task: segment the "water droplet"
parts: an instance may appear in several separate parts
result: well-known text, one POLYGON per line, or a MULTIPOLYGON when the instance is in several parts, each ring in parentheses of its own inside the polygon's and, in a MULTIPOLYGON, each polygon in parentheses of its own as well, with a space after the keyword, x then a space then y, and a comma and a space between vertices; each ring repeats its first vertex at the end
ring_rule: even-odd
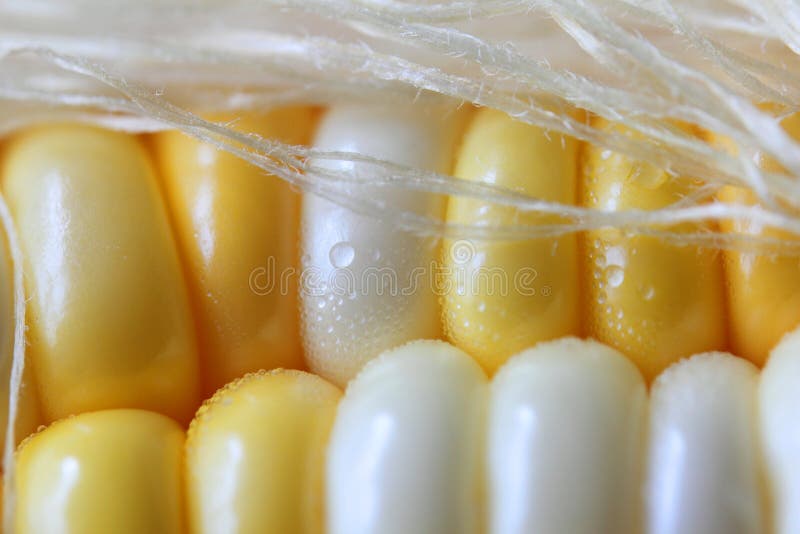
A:
POLYGON ((331 265, 337 268, 345 268, 352 264, 355 256, 355 250, 349 242, 344 241, 335 244, 331 249, 329 253, 329 258, 331 265))
POLYGON ((480 302, 477 308, 479 312, 483 312, 486 310, 486 306, 485 302, 480 302))
POLYGON ((653 299, 655 294, 655 290, 653 286, 649 286, 645 287, 642 293, 643 298, 647 301, 649 301, 653 299))
POLYGON ((614 288, 618 287, 623 283, 624 279, 624 271, 619 267, 613 266, 608 269, 607 274, 608 283, 610 287, 614 288))
POLYGON ((607 149, 606 149, 601 152, 601 158, 602 160, 606 160, 610 158, 612 154, 612 151, 607 149))

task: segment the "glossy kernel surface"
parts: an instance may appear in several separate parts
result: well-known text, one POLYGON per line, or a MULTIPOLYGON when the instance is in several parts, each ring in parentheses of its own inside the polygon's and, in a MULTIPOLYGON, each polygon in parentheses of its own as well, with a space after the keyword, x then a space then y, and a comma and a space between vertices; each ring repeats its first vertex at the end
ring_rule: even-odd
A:
POLYGON ((44 416, 49 422, 71 414, 107 408, 130 407, 150 409, 186 421, 198 403, 197 353, 192 320, 180 264, 165 210, 149 158, 137 137, 87 126, 53 125, 24 131, 8 141, 1 166, 2 187, 16 224, 25 261, 26 287, 28 298, 28 354, 36 375, 44 416))
POLYGON ((223 388, 201 408, 190 428, 187 443, 187 478, 190 525, 196 533, 288 533, 309 534, 323 532, 323 479, 327 440, 341 393, 336 387, 316 376, 299 371, 281 371, 251 374, 223 388))
MULTIPOLYGON (((655 236, 626 234, 622 229, 610 228, 586 232, 583 244, 584 307, 586 331, 588 335, 621 351, 631 357, 649 381, 673 362, 696 353, 724 349, 727 344, 724 287, 721 259, 718 251, 670 242, 655 236)), ((683 177, 675 178, 647 163, 633 161, 623 155, 591 145, 585 145, 582 157, 582 205, 603 210, 643 209, 650 210, 666 207, 685 198, 701 185, 697 180, 683 177)), ((668 229, 676 234, 702 231, 705 227, 687 224, 668 229)), ((598 119, 595 125, 608 131, 624 132, 620 127, 598 119)))
MULTIPOLYGON (((224 384, 249 372, 280 367, 298 368, 302 366, 297 304, 298 276, 290 271, 297 263, 299 196, 287 183, 234 155, 175 131, 155 135, 154 144, 165 192, 185 267, 186 276, 198 328, 204 394, 208 396, 224 384)), ((208 119, 228 124, 236 130, 291 144, 307 144, 313 122, 313 108, 280 108, 266 113, 214 115, 208 119)))
MULTIPOLYGON (((449 340, 475 357, 489 373, 493 373, 508 357, 538 342, 568 335, 578 335, 580 330, 580 313, 577 238, 574 233, 566 236, 518 242, 445 241, 443 248, 443 263, 451 283, 442 300, 445 330, 449 340)), ((466 132, 455 166, 455 176, 468 180, 495 185, 539 199, 574 204, 576 200, 577 141, 518 121, 501 112, 487 109, 478 112, 466 132)), ((496 225, 551 224, 557 220, 552 217, 532 216, 472 198, 454 196, 449 199, 447 218, 451 224, 492 224, 496 225)))
POLYGON ((140 410, 109 410, 83 414, 56 423, 25 442, 17 455, 17 482, 16 531, 20 534, 93 534, 104 532, 122 534, 177 534, 185 532, 182 472, 184 433, 176 423, 165 416, 140 410))

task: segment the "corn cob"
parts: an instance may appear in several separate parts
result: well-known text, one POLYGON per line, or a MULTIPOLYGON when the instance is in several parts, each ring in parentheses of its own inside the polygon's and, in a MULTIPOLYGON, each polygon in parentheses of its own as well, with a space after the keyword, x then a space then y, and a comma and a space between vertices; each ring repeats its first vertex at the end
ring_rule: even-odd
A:
MULTIPOLYGON (((357 216, 322 198, 304 198, 299 265, 326 273, 348 272, 361 282, 371 266, 408 274, 421 267, 449 266, 454 283, 439 303, 430 285, 406 295, 360 294, 370 287, 353 285, 351 295, 301 286, 299 327, 292 292, 253 300, 248 268, 273 255, 290 266, 297 226, 289 188, 195 141, 168 132, 151 138, 156 167, 144 143, 133 137, 83 126, 55 125, 18 133, 7 142, 0 161, 2 189, 12 211, 25 258, 32 369, 24 391, 37 391, 44 423, 80 413, 29 438, 17 453, 16 524, 19 532, 183 532, 639 532, 794 532, 800 528, 800 476, 795 465, 797 396, 797 333, 779 345, 758 384, 756 367, 723 353, 687 356, 730 348, 726 333, 748 323, 730 310, 741 281, 718 252, 603 229, 576 236, 508 243, 443 242, 357 216), (459 277, 494 268, 507 275, 534 267, 537 293, 499 295, 483 287, 459 287, 459 277), (242 373, 281 366, 301 367, 299 333, 313 375, 299 371, 252 375, 222 389, 198 411, 185 441, 179 426, 157 412, 185 424, 203 396, 242 373), (573 339, 542 343, 568 335, 594 336, 607 345, 573 339), (655 379, 648 408, 645 384, 655 379), (454 247, 468 244, 466 262, 454 247), (444 337, 454 345, 430 341, 410 341, 444 337), (348 387, 341 404, 337 387, 348 387)), ((658 169, 521 124, 496 111, 478 110, 457 149, 463 114, 412 107, 391 112, 366 105, 328 110, 316 134, 316 145, 333 150, 353 150, 403 164, 451 172, 469 181, 497 184, 529 195, 611 209, 663 207, 693 192, 698 180, 670 177, 658 169)), ((396 200, 404 207, 456 222, 519 222, 520 215, 470 199, 437 200, 419 192, 396 200)), ((241 127, 303 143, 314 116, 309 109, 277 111, 241 127)), ((760 364, 780 337, 795 326, 790 305, 781 307, 779 326, 741 354, 760 364)), ((759 266, 764 286, 776 272, 793 273, 797 261, 783 260, 759 266)), ((748 304, 775 293, 768 288, 748 296, 748 304)), ((757 304, 766 310, 782 305, 766 298, 757 304)), ((548 224, 548 218, 530 218, 528 224, 548 224)), ((392 205, 396 197, 375 187, 392 205)))

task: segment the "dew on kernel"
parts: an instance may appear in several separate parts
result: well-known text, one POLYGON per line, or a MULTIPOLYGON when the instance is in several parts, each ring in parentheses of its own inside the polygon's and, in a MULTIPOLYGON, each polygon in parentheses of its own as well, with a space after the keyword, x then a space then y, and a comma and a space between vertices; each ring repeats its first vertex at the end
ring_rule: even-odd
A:
POLYGON ((334 244, 329 253, 329 259, 332 266, 336 268, 345 268, 351 265, 355 257, 355 250, 351 244, 345 240, 334 244))
POLYGON ((605 268, 607 265, 606 257, 602 254, 598 254, 595 258, 594 263, 598 268, 605 268))
POLYGON ((607 278, 609 286, 613 288, 619 287, 623 283, 624 279, 624 272, 622 268, 616 266, 608 267, 607 274, 607 278))

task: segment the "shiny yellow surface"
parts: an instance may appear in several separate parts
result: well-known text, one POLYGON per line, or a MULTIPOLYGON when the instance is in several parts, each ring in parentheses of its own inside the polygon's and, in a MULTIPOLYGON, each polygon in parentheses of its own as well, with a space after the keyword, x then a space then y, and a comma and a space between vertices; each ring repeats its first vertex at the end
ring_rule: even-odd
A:
POLYGON ((187 421, 198 403, 196 346, 188 299, 166 213, 149 160, 138 139, 132 136, 79 125, 53 125, 22 132, 8 142, 0 169, 3 189, 15 220, 24 257, 28 303, 28 355, 35 371, 44 417, 48 422, 71 414, 107 408, 147 408, 187 421))
POLYGON ((137 534, 181 533, 185 531, 183 512, 182 461, 184 433, 176 423, 165 416, 140 410, 109 410, 84 414, 58 422, 27 441, 18 452, 16 482, 17 501, 15 522, 17 534, 96 534, 100 533, 137 534))
MULTIPOLYGON (((586 233, 584 250, 585 322, 587 334, 623 352, 633 360, 647 378, 651 379, 672 362, 695 353, 724 349, 726 345, 724 294, 720 253, 711 250, 673 244, 651 236, 628 236, 616 229, 603 229, 586 233)), ((672 179, 664 171, 597 147, 586 145, 582 163, 582 201, 585 206, 604 210, 653 209, 664 207, 684 198, 699 183, 686 178, 672 179)), ((669 229, 675 232, 699 231, 698 226, 685 225, 669 229)), ((598 120, 597 127, 619 128, 598 120)))
MULTIPOLYGON (((444 323, 449 340, 475 357, 488 372, 492 373, 510 356, 540 341, 579 333, 580 315, 577 239, 574 234, 554 239, 550 238, 521 242, 445 242, 443 261, 451 282, 443 300, 444 323)), ((573 139, 513 120, 502 112, 487 109, 478 112, 467 132, 456 164, 455 175, 468 180, 493 184, 541 199, 573 204, 576 196, 576 160, 577 142, 573 139)), ((468 197, 452 197, 448 204, 447 221, 456 224, 546 224, 555 221, 522 213, 468 197)))
MULTIPOLYGON (((5 443, 5 439, 7 427, 9 402, 9 382, 12 364, 14 344, 14 332, 15 328, 13 274, 12 265, 8 243, 5 233, 0 228, 0 443, 5 443)), ((35 381, 30 366, 26 366, 22 386, 20 393, 15 431, 16 442, 19 442, 35 430, 41 420, 35 381)))
MULTIPOLYGON (((234 156, 176 131, 155 135, 154 142, 165 190, 183 257, 199 332, 204 394, 210 395, 220 386, 248 372, 279 367, 300 367, 302 362, 299 334, 296 287, 299 277, 281 278, 296 262, 298 235, 298 196, 285 182, 234 156)), ((313 121, 312 108, 289 108, 258 115, 211 117, 217 122, 228 122, 237 130, 293 144, 307 144, 313 121)))
POLYGON ((187 443, 187 475, 190 524, 196 533, 317 533, 323 531, 323 481, 325 449, 341 391, 317 376, 299 371, 281 371, 249 375, 219 391, 200 411, 190 427, 187 443))
MULTIPOLYGON (((745 253, 727 249, 723 252, 726 279, 728 315, 731 351, 760 365, 765 363, 770 351, 786 333, 794 329, 800 322, 800 259, 796 256, 779 256, 767 254, 745 253)), ((722 221, 721 228, 725 231, 747 235, 786 239, 797 239, 790 234, 770 229, 764 229, 758 224, 746 221, 722 221)), ((721 188, 719 199, 725 202, 752 205, 756 203, 756 197, 752 192, 742 187, 728 186, 721 188)), ((784 129, 794 138, 800 140, 800 114, 796 114, 783 121, 784 129)), ((763 169, 773 172, 782 172, 777 162, 758 157, 758 162, 763 169)), ((711 135, 711 142, 734 152, 736 148, 730 140, 711 135)))

